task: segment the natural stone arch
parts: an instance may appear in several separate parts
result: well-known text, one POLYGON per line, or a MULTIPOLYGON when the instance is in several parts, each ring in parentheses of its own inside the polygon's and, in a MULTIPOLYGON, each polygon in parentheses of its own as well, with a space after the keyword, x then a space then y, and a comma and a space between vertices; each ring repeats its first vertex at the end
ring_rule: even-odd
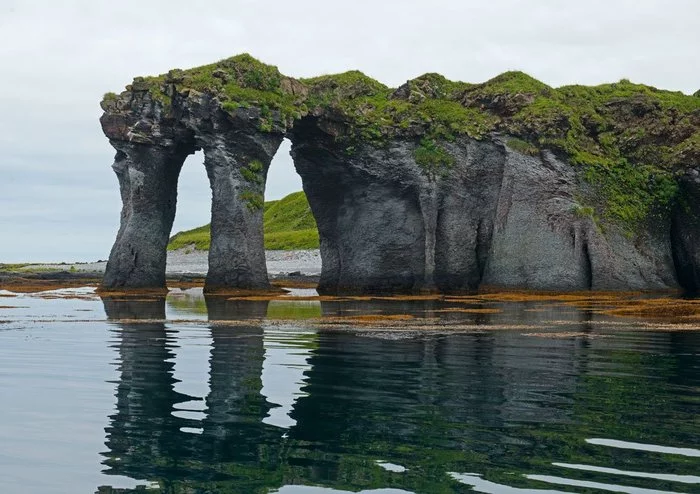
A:
POLYGON ((186 121, 194 131, 197 144, 204 151, 204 162, 212 193, 211 226, 211 241, 209 253, 209 266, 204 289, 209 292, 233 289, 253 289, 264 290, 270 288, 265 260, 263 229, 263 214, 264 194, 269 166, 283 139, 283 134, 261 132, 251 125, 245 114, 234 117, 220 110, 211 109, 206 119, 190 117, 186 121))
POLYGON ((204 154, 204 162, 212 193, 211 224, 211 244, 205 290, 211 292, 234 289, 270 289, 265 260, 262 219, 265 183, 270 163, 285 135, 281 132, 261 132, 254 123, 256 109, 233 116, 218 108, 218 102, 204 95, 179 108, 177 119, 163 113, 162 107, 148 91, 132 88, 130 96, 119 111, 106 112, 101 119, 103 129, 117 151, 113 168, 119 180, 123 205, 120 228, 107 265, 102 289, 112 290, 124 288, 165 289, 166 249, 175 214, 178 177, 186 157, 201 149, 204 154))
POLYGON ((210 65, 145 79, 137 77, 122 95, 107 94, 103 101, 103 129, 118 152, 115 164, 124 203, 121 228, 108 265, 103 288, 164 288, 165 248, 173 219, 176 177, 186 155, 203 148, 212 191, 212 244, 206 291, 268 288, 262 229, 262 202, 268 167, 284 136, 291 138, 293 158, 319 228, 323 266, 319 293, 378 292, 463 292, 485 286, 550 290, 617 289, 665 289, 679 286, 698 289, 698 183, 700 123, 696 98, 623 82, 592 88, 552 88, 520 72, 510 72, 478 85, 449 81, 437 74, 425 74, 394 90, 357 72, 296 81, 245 54, 210 65), (654 166, 643 160, 661 143, 668 151, 656 156, 654 166), (681 180, 679 170, 693 179, 681 180))

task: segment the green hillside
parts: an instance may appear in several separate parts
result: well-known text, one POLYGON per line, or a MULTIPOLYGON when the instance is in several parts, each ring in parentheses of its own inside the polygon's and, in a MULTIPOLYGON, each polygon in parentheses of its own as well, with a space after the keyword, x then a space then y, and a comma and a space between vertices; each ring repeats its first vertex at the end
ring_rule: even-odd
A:
MULTIPOLYGON (((312 214, 304 192, 300 191, 289 195, 279 200, 265 202, 264 209, 264 219, 265 249, 272 250, 314 249, 319 247, 319 239, 315 221, 312 214)), ((197 250, 208 250, 210 245, 210 224, 178 233, 171 238, 168 247, 170 251, 193 245, 197 250)))

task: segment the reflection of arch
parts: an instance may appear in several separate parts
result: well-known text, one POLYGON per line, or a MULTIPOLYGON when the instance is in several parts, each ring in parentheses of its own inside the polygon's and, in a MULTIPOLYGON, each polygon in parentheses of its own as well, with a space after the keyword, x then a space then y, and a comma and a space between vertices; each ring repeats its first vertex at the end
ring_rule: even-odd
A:
MULTIPOLYGON (((225 492, 247 493, 282 485, 277 464, 283 430, 262 423, 270 407, 260 392, 263 355, 262 329, 258 327, 215 325, 211 326, 212 346, 209 363, 209 394, 205 397, 186 396, 175 391, 174 363, 177 332, 156 319, 164 314, 165 299, 146 300, 103 299, 109 319, 119 320, 114 331, 118 341, 119 380, 116 391, 116 409, 106 430, 105 473, 159 482, 170 489, 162 492, 180 492, 186 485, 217 481, 226 482, 225 492), (180 402, 205 399, 205 420, 179 418, 173 414, 180 402), (266 461, 270 461, 269 468, 260 468, 266 461), (187 432, 200 429, 202 434, 187 432)), ((233 316, 217 307, 218 313, 228 317, 233 316)), ((259 311, 261 304, 253 303, 259 311)))
POLYGON ((148 319, 165 320, 165 297, 147 298, 110 298, 106 297, 102 299, 106 315, 108 319, 123 319, 144 320, 148 319))
POLYGON ((226 296, 209 295, 205 295, 205 299, 209 321, 231 321, 245 319, 260 319, 266 317, 269 300, 254 301, 232 299, 226 296))
MULTIPOLYGON (((173 359, 177 333, 152 317, 162 311, 161 300, 145 304, 147 320, 139 324, 138 304, 113 299, 105 306, 111 317, 121 315, 117 328, 120 374, 117 389, 117 408, 107 429, 106 473, 162 482, 164 494, 203 490, 214 493, 261 492, 288 484, 317 484, 338 488, 371 488, 391 486, 421 492, 425 485, 440 485, 448 492, 452 486, 444 472, 472 466, 478 472, 484 472, 492 458, 508 454, 541 460, 535 436, 537 427, 527 427, 534 413, 541 424, 575 423, 571 416, 575 411, 567 397, 575 393, 579 370, 577 340, 540 340, 515 333, 499 334, 449 335, 399 340, 362 337, 347 333, 314 335, 313 341, 305 340, 309 367, 305 370, 303 396, 291 405, 291 425, 288 430, 265 423, 272 405, 263 395, 261 375, 265 357, 263 330, 255 324, 227 324, 242 310, 235 305, 227 307, 223 297, 207 297, 212 310, 209 394, 205 397, 189 397, 174 392, 173 359), (192 399, 205 399, 204 419, 195 421, 175 417, 172 413, 177 403, 192 399), (381 459, 401 464, 419 473, 399 476, 381 470, 373 462, 381 459), (184 432, 183 427, 201 429, 201 435, 184 432)), ((249 303, 248 314, 264 312, 264 304, 249 303)), ((557 460, 566 460, 573 449, 565 443, 557 460)))
POLYGON ((105 473, 125 475, 137 478, 165 477, 169 468, 165 462, 153 462, 153 458, 180 458, 192 446, 187 436, 179 431, 181 427, 191 426, 189 421, 175 417, 171 413, 177 403, 188 401, 193 398, 174 391, 173 364, 175 340, 175 332, 167 328, 163 322, 154 322, 150 320, 164 317, 165 299, 141 300, 102 299, 109 319, 136 320, 141 319, 145 322, 119 322, 115 331, 118 339, 117 348, 120 375, 116 392, 116 412, 110 416, 110 424, 106 429, 108 453, 104 464, 108 467, 105 473), (153 467, 147 470, 146 464, 153 467))

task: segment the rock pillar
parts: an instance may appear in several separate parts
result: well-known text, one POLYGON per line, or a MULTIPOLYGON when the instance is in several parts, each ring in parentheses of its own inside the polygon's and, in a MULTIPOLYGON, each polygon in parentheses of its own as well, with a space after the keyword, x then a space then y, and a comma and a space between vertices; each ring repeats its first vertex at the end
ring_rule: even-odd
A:
POLYGON ((211 229, 211 244, 209 252, 209 267, 204 290, 211 292, 239 289, 269 289, 264 246, 263 223, 264 190, 269 165, 282 140, 282 135, 260 133, 256 135, 230 135, 214 134, 206 135, 200 140, 205 156, 205 165, 212 192, 211 229))
POLYGON ((692 169, 680 179, 680 189, 679 200, 672 218, 671 239, 674 262, 679 283, 687 291, 697 293, 700 289, 700 246, 700 206, 700 170, 692 169))
POLYGON ((192 150, 173 145, 169 147, 113 141, 113 145, 117 150, 113 168, 118 178, 123 206, 119 231, 110 255, 103 281, 103 288, 110 290, 139 288, 148 289, 165 288, 166 250, 176 210, 177 185, 179 173, 186 157, 192 150))

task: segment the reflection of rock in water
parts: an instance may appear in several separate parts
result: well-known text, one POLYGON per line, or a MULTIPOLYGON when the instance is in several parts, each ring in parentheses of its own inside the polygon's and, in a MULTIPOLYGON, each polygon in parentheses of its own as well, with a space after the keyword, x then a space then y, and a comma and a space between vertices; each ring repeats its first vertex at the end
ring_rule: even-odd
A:
POLYGON ((266 317, 269 300, 257 301, 233 300, 225 296, 205 295, 206 304, 210 321, 253 319, 257 319, 266 317))
POLYGON ((418 318, 439 318, 442 323, 456 323, 468 325, 529 325, 536 329, 544 329, 541 325, 551 326, 555 323, 564 326, 564 330, 590 331, 591 327, 588 323, 597 316, 588 310, 551 302, 509 302, 443 299, 414 300, 396 298, 392 299, 348 300, 321 300, 322 314, 326 317, 347 317, 371 315, 409 315, 418 318))
POLYGON ((210 361, 209 394, 206 398, 207 416, 203 423, 204 432, 203 437, 207 461, 247 463, 251 466, 258 465, 262 451, 273 451, 282 434, 280 430, 263 424, 263 419, 267 416, 270 405, 261 393, 262 385, 261 375, 264 357, 263 336, 262 328, 253 326, 237 327, 212 327, 211 331, 213 342, 210 361))
MULTIPOLYGON (((430 475, 428 483, 450 489, 445 474, 449 465, 455 472, 465 461, 465 450, 469 450, 469 461, 481 468, 500 456, 537 458, 536 443, 526 430, 530 423, 555 424, 571 421, 572 402, 581 365, 586 359, 584 341, 573 339, 540 339, 513 333, 492 333, 431 336, 400 340, 385 340, 344 333, 320 333, 314 340, 304 377, 303 395, 291 406, 291 422, 297 423, 287 430, 263 423, 272 406, 261 393, 265 353, 262 327, 211 323, 212 345, 209 362, 209 394, 204 398, 204 420, 188 420, 172 416, 177 403, 192 399, 173 391, 174 333, 161 323, 119 324, 120 380, 117 387, 117 409, 107 429, 107 473, 163 482, 163 492, 245 493, 277 488, 287 483, 364 488, 392 485, 421 492, 415 477, 405 476, 399 481, 389 473, 368 472, 368 465, 381 458, 430 475), (183 433, 182 427, 199 428, 200 434, 183 433)), ((206 298, 211 320, 241 319, 241 313, 256 317, 265 312, 267 303, 232 301, 219 297, 206 298)), ((355 305, 356 309, 405 310, 404 303, 423 310, 432 304, 401 302, 394 306, 380 303, 355 305)), ((324 313, 354 306, 336 307, 324 303, 324 313)), ((580 331, 588 324, 585 320, 571 329, 580 331)))
POLYGON ((678 333, 670 333, 670 350, 676 356, 677 368, 675 373, 674 384, 687 385, 700 389, 700 367, 697 363, 697 355, 700 355, 700 333, 696 332, 678 333))
POLYGON ((128 297, 122 298, 115 298, 103 297, 102 300, 106 314, 108 319, 165 319, 165 297, 147 298, 128 297))
MULTIPOLYGON (((119 353, 119 379, 116 392, 116 413, 110 416, 110 424, 106 429, 108 453, 104 464, 108 467, 105 473, 131 476, 135 478, 149 478, 169 475, 168 459, 180 457, 190 446, 186 436, 179 431, 180 427, 189 425, 186 420, 177 418, 171 414, 176 404, 193 399, 174 390, 175 379, 173 375, 175 339, 173 331, 167 329, 163 323, 140 323, 136 324, 121 324, 116 332, 119 341, 115 346, 119 353)), ((132 310, 134 305, 119 308, 117 304, 110 304, 110 310, 116 310, 118 314, 125 314, 127 309, 132 310)))
POLYGON ((314 443, 319 452, 362 455, 371 443, 375 454, 411 464, 430 462, 434 452, 441 451, 440 461, 459 456, 458 452, 467 444, 470 452, 492 454, 508 441, 507 428, 533 420, 542 423, 559 423, 570 416, 569 397, 575 391, 576 343, 569 340, 547 342, 543 347, 538 340, 521 336, 513 339, 491 334, 453 336, 390 341, 344 334, 320 334, 318 349, 308 363, 313 367, 306 373, 308 395, 297 402, 291 415, 298 425, 289 433, 294 440, 314 443), (395 452, 380 449, 403 445, 410 453, 403 457, 395 452))
MULTIPOLYGON (((212 327, 209 393, 207 397, 191 397, 174 391, 176 380, 173 375, 177 333, 161 322, 130 323, 120 323, 116 332, 120 376, 116 392, 116 409, 106 430, 105 473, 155 481, 172 486, 162 492, 190 492, 185 486, 192 482, 227 481, 225 493, 247 493, 263 488, 280 486, 277 475, 266 475, 267 470, 274 471, 279 460, 279 447, 283 430, 262 423, 271 406, 261 394, 261 377, 264 352, 261 327, 212 327), (206 419, 201 420, 180 418, 173 415, 178 403, 204 399, 206 419), (245 472, 235 471, 245 463, 245 472), (193 429, 201 430, 200 434, 186 432, 193 429), (228 463, 237 465, 227 469, 228 463)), ((128 306, 110 305, 111 314, 126 314, 128 306)), ((253 304, 258 312, 261 304, 253 304)), ((215 489, 207 492, 224 492, 215 489)))

